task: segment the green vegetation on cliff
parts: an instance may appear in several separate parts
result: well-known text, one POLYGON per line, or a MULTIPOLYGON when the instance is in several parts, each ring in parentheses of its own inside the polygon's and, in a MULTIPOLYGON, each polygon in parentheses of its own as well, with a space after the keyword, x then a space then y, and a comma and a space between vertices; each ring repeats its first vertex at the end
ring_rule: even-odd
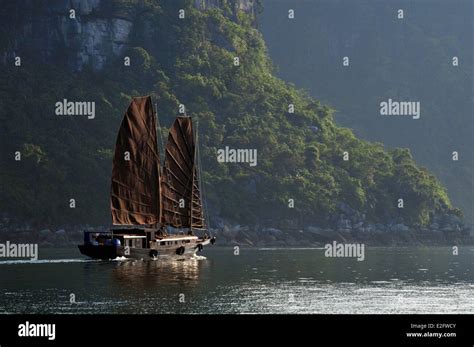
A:
POLYGON ((469 0, 393 1, 356 1, 352 0, 306 1, 281 0, 277 1, 265 1, 265 9, 257 19, 273 62, 278 68, 278 76, 303 88, 323 103, 336 108, 335 117, 337 124, 351 128, 358 137, 383 143, 387 148, 408 147, 417 163, 428 167, 448 190, 452 203, 462 209, 468 223, 474 222, 474 179, 474 156, 470 155, 473 144, 474 122, 472 112, 474 103, 473 82, 473 2, 469 0), (421 118, 416 120, 397 117, 384 117, 379 114, 380 102, 389 99, 419 101, 421 105, 421 118), (294 8, 296 20, 287 20, 287 8, 294 8), (350 57, 350 66, 341 65, 344 56, 350 57), (398 9, 404 9, 405 19, 398 19, 398 9), (459 152, 459 160, 453 161, 453 151, 459 152), (455 56, 460 64, 453 66, 455 56))
POLYGON ((409 151, 404 149, 386 151, 381 144, 359 140, 349 129, 338 127, 333 121, 332 110, 309 97, 306 93, 276 78, 261 35, 252 25, 252 15, 234 11, 233 1, 225 2, 221 9, 197 10, 193 1, 144 2, 136 0, 107 3, 107 13, 121 13, 137 23, 132 32, 133 47, 124 54, 131 58, 131 67, 124 66, 122 57, 109 61, 99 73, 90 68, 73 74, 66 66, 35 65, 24 59, 22 68, 1 65, 0 101, 1 105, 0 210, 39 223, 74 223, 93 224, 109 222, 108 198, 112 151, 121 117, 132 96, 150 94, 156 100, 164 137, 182 102, 188 114, 198 120, 204 182, 211 216, 218 216, 243 224, 265 223, 273 224, 283 220, 322 225, 332 223, 342 203, 366 215, 367 221, 426 225, 434 215, 462 213, 452 207, 445 190, 431 173, 416 165, 409 151), (217 163, 216 150, 226 146, 237 148, 257 148, 259 165, 217 163), (77 116, 56 116, 53 104, 64 99, 96 102, 96 119, 77 116), (14 161, 14 151, 22 151, 22 161, 14 161), (178 19, 179 8, 185 8, 185 19, 178 19), (76 199, 76 209, 69 209, 70 198, 76 199), (396 207, 399 198, 404 199, 404 209, 396 207), (288 113, 288 104, 295 104, 295 113, 288 113), (294 199, 294 209, 288 208, 288 199, 294 199), (349 152, 349 161, 343 161, 343 152, 349 152), (240 66, 234 66, 234 57, 239 57, 240 66))

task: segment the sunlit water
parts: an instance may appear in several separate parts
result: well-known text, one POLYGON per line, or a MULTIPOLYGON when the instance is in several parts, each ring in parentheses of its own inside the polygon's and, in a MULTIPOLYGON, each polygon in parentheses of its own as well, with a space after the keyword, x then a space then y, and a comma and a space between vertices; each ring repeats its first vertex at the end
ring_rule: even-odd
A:
POLYGON ((360 262, 353 258, 325 258, 323 249, 240 249, 240 255, 235 255, 232 248, 206 248, 202 256, 186 261, 93 261, 81 256, 76 249, 40 249, 40 259, 36 261, 12 260, 0 261, 0 313, 331 313, 474 313, 474 247, 460 247, 458 256, 453 255, 451 247, 431 248, 366 248, 365 261, 360 262), (73 293, 76 303, 69 302, 73 293))

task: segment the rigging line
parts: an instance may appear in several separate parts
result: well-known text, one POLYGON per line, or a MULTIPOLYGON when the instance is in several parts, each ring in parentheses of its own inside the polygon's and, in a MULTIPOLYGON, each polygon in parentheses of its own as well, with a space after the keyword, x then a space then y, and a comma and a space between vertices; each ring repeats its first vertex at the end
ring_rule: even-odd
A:
MULTIPOLYGON (((164 163, 165 161, 164 169, 167 175, 167 183, 169 187, 170 191, 178 192, 173 186, 173 182, 170 175, 172 174, 179 184, 184 185, 173 172, 168 168, 168 164, 166 158, 166 153, 173 160, 176 166, 180 169, 182 173, 186 176, 184 171, 171 153, 168 148, 164 149, 165 154, 165 158, 164 163)), ((187 160, 184 156, 180 147, 172 135, 171 130, 176 123, 185 142, 185 147, 187 147, 186 139, 184 137, 179 119, 180 118, 176 118, 175 122, 170 129, 170 136, 169 136, 175 145, 184 161, 187 167, 188 165, 187 160)), ((179 223, 174 224, 179 224, 184 225, 181 217, 178 218, 177 210, 178 208, 174 202, 172 202, 174 210, 173 218, 175 222, 177 222, 179 218, 179 223)), ((187 186, 182 186, 188 191, 187 186)), ((189 151, 189 149, 186 150, 189 151)))
MULTIPOLYGON (((161 146, 158 151, 159 156, 161 157, 162 153, 161 154, 161 150, 164 150, 164 146, 163 137, 162 135, 160 123, 158 118, 157 109, 157 103, 155 103, 155 116, 157 124, 157 129, 156 131, 158 132, 160 139, 161 146)), ((164 157, 164 152, 163 154, 163 159, 164 157)), ((164 160, 163 161, 164 163, 164 160)))
MULTIPOLYGON (((165 168, 165 153, 163 138, 161 130, 161 126, 159 120, 157 108, 157 103, 155 103, 155 118, 157 127, 156 132, 158 132, 160 140, 161 147, 159 148, 158 149, 158 154, 160 160, 163 155, 163 164, 159 159, 158 170, 158 174, 159 178, 165 168)), ((160 223, 162 222, 163 214, 163 207, 162 194, 163 194, 162 190, 163 188, 161 179, 159 179, 158 182, 159 187, 158 188, 158 193, 160 196, 159 202, 160 200, 159 222, 160 223)))
MULTIPOLYGON (((142 149, 146 146, 149 147, 149 148, 155 157, 159 157, 159 151, 157 154, 156 149, 156 148, 151 147, 150 142, 149 144, 150 137, 153 142, 157 141, 155 137, 153 140, 152 134, 144 122, 142 125, 146 130, 146 135, 144 135, 138 139, 137 139, 133 137, 129 137, 128 141, 134 143, 137 147, 138 148, 142 149)), ((135 127, 128 125, 128 129, 126 129, 130 134, 132 134, 135 127)), ((121 125, 121 129, 125 129, 121 125)), ((156 128, 155 131, 156 133, 156 128)))
MULTIPOLYGON (((177 214, 178 214, 175 199, 171 199, 172 210, 167 209, 167 214, 171 211, 173 215, 172 220, 173 220, 173 224, 178 225, 182 225, 182 221, 180 216, 179 219, 179 224, 177 214)), ((175 190, 172 184, 170 175, 170 171, 167 166, 168 164, 165 159, 163 169, 166 173, 167 177, 165 184, 170 192, 175 190)))
POLYGON ((198 165, 198 180, 199 180, 198 184, 199 186, 200 196, 204 209, 204 213, 201 206, 201 215, 203 218, 203 227, 205 227, 206 221, 207 220, 208 231, 210 232, 210 227, 209 210, 207 204, 207 200, 206 195, 204 191, 204 187, 205 185, 202 181, 202 168, 200 150, 200 144, 198 140, 198 126, 199 124, 197 119, 196 124, 196 146, 195 144, 196 149, 198 165))
MULTIPOLYGON (((190 192, 191 194, 191 199, 194 192, 193 193, 193 188, 194 184, 191 184, 193 179, 194 173, 193 175, 194 170, 191 170, 191 175, 187 175, 186 175, 183 170, 182 173, 186 176, 187 176, 186 181, 186 183, 183 183, 181 179, 174 173, 170 170, 168 169, 169 174, 171 174, 175 181, 181 185, 185 190, 184 194, 190 192), (192 185, 191 186, 191 187, 188 186, 192 185)), ((180 192, 176 189, 171 185, 170 184, 171 189, 177 193, 179 193, 180 192)), ((174 158, 170 153, 170 157, 174 160, 174 158)), ((176 160, 174 164, 177 164, 176 160)), ((179 165, 177 165, 178 167, 179 169, 179 165)))
MULTIPOLYGON (((194 149, 193 158, 192 156, 193 162, 191 176, 190 175, 191 181, 191 186, 190 207, 190 233, 193 234, 193 217, 192 219, 193 213, 193 209, 194 189, 194 183, 196 178, 197 180, 196 173, 196 161, 197 155, 196 146, 194 146, 193 151, 194 149)), ((191 121, 191 134, 193 138, 193 142, 195 145, 197 138, 196 140, 196 135, 192 126, 192 119, 191 121)))
MULTIPOLYGON (((195 147, 195 142, 194 137, 192 123, 192 119, 189 125, 191 132, 192 136, 193 134, 193 139, 192 147, 189 146, 185 133, 182 128, 181 122, 180 122, 178 118, 177 122, 180 134, 181 134, 181 137, 184 141, 184 146, 189 156, 189 158, 193 158, 194 157, 190 151, 194 149, 195 150, 193 147, 195 147)), ((180 153, 183 157, 184 159, 184 157, 183 153, 180 153)), ((185 114, 187 118, 192 118, 190 117, 189 117, 185 114)), ((173 141, 175 140, 173 137, 173 141)), ((181 148, 180 151, 181 152, 181 148)))
MULTIPOLYGON (((122 125, 127 125, 129 131, 135 127, 130 124, 134 124, 131 121, 133 120, 141 122, 140 126, 143 126, 147 132, 146 132, 148 135, 147 140, 151 132, 151 131, 148 126, 150 124, 147 124, 146 119, 147 115, 144 113, 140 112, 137 105, 136 106, 135 100, 132 100, 131 106, 133 103, 133 108, 130 112, 130 115, 129 113, 129 109, 126 111, 119 130, 122 128, 122 125), (130 117, 134 114, 137 114, 141 116, 139 117, 134 117, 136 118, 130 117)), ((157 113, 155 113, 155 119, 157 119, 157 113)), ((135 140, 134 142, 138 144, 135 140)))
MULTIPOLYGON (((189 155, 186 157, 185 156, 181 147, 182 147, 174 137, 171 133, 171 128, 170 131, 170 135, 168 139, 168 143, 170 140, 171 139, 173 143, 174 143, 178 153, 185 164, 189 171, 193 168, 191 166, 190 168, 188 161, 192 159, 192 157, 193 156, 189 155)), ((166 152, 170 154, 171 154, 171 151, 167 148, 166 147, 166 152)), ((187 146, 185 143, 184 145, 184 147, 188 147, 187 146)), ((190 154, 189 153, 189 149, 185 150, 190 154)), ((177 160, 173 157, 174 160, 176 161, 177 160)))
MULTIPOLYGON (((189 173, 190 171, 192 174, 192 169, 188 170, 188 172, 184 171, 184 170, 179 163, 175 158, 169 149, 167 147, 166 151, 166 155, 167 153, 169 159, 170 157, 173 161, 175 166, 180 170, 182 175, 185 176, 189 176, 189 173)), ((174 176, 176 176, 175 174, 174 176)))
MULTIPOLYGON (((170 191, 176 192, 175 188, 173 187, 173 183, 171 179, 169 167, 168 169, 168 162, 166 159, 166 153, 164 162, 163 169, 166 173, 166 177, 167 177, 165 184, 166 185, 167 185, 170 192, 172 192, 170 191)), ((183 225, 181 217, 179 217, 179 223, 178 221, 178 217, 177 206, 175 201, 172 201, 172 206, 174 211, 172 219, 173 219, 173 224, 182 226, 183 225)), ((168 151, 166 148, 166 152, 168 151)), ((176 198, 176 193, 175 196, 176 198)))

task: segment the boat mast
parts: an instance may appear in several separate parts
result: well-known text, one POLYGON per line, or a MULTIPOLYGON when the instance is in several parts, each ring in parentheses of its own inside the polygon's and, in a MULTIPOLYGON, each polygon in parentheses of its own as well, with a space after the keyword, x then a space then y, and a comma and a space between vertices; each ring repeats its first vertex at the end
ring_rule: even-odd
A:
POLYGON ((200 151, 199 141, 198 134, 198 126, 200 122, 196 121, 196 146, 195 144, 196 159, 195 163, 197 163, 198 188, 200 193, 201 208, 202 228, 205 230, 207 230, 205 225, 206 221, 209 223, 209 219, 207 205, 207 201, 205 200, 204 187, 202 180, 202 169, 200 151))
MULTIPOLYGON (((193 215, 194 195, 194 187, 195 175, 196 169, 195 171, 196 165, 196 147, 195 147, 192 171, 191 192, 191 196, 190 203, 191 207, 190 214, 190 234, 193 235, 193 215)), ((193 129, 194 133, 195 134, 192 134, 195 140, 195 146, 197 145, 197 135, 196 137, 197 131, 197 122, 196 125, 196 130, 193 129)))
MULTIPOLYGON (((154 114, 155 112, 156 124, 157 128, 156 130, 159 135, 161 147, 157 149, 159 154, 160 158, 162 157, 164 162, 164 153, 161 153, 161 150, 164 150, 164 144, 162 135, 161 130, 161 128, 157 111, 157 103, 155 103, 154 114)), ((162 190, 161 179, 162 175, 160 173, 159 177, 160 177, 158 184, 159 185, 158 192, 158 193, 160 197, 159 202, 160 200, 159 213, 159 218, 155 226, 157 230, 158 229, 162 228, 162 213, 163 207, 162 194, 162 190)), ((160 167, 158 169, 162 171, 161 165, 161 161, 160 163, 160 167)))

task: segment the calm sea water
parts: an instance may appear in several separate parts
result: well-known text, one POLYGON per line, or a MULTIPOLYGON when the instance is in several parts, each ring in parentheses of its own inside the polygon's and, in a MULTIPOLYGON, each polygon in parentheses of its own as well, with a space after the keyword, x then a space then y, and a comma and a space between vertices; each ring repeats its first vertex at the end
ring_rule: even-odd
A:
POLYGON ((430 313, 474 313, 474 247, 459 247, 459 256, 454 256, 450 247, 422 248, 366 248, 365 261, 360 262, 353 258, 325 258, 323 249, 242 249, 237 257, 231 248, 207 248, 200 257, 187 261, 164 262, 160 261, 95 261, 82 257, 76 249, 40 249, 40 260, 34 262, 0 261, 0 313, 195 313, 430 313), (76 304, 70 302, 71 294, 75 295, 76 304))

